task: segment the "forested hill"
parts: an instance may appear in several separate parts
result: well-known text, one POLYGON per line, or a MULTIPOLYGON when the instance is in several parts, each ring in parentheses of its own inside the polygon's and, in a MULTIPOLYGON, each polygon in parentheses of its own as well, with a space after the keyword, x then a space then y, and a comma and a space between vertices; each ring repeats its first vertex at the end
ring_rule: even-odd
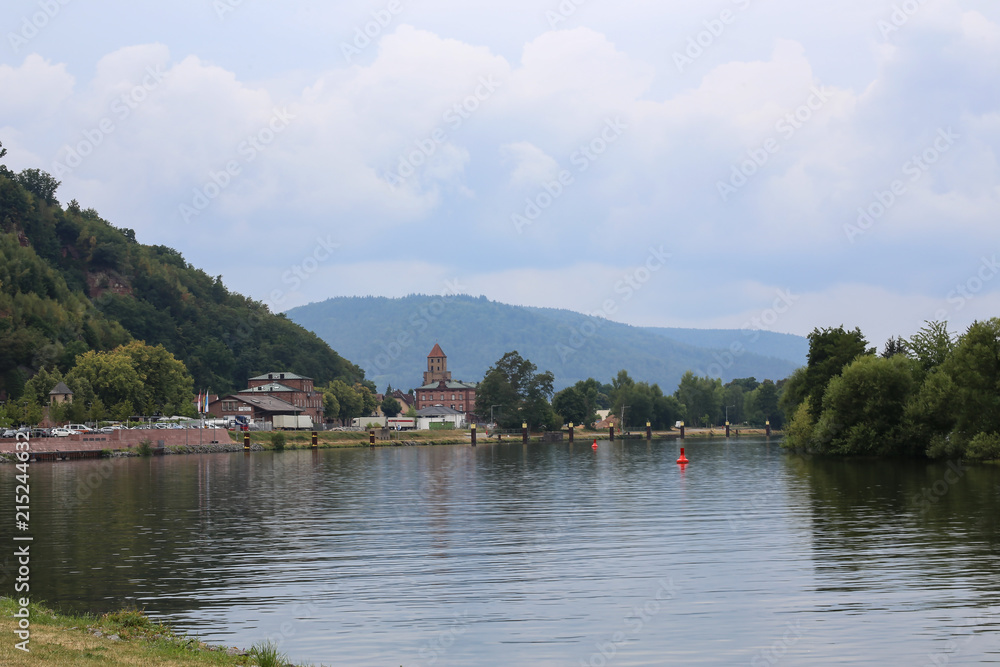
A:
POLYGON ((56 199, 57 181, 43 171, 29 170, 16 174, 0 165, 0 397, 18 397, 26 380, 42 367, 57 368, 64 374, 73 364, 77 355, 89 350, 106 351, 135 339, 163 346, 186 365, 197 387, 221 393, 245 387, 247 378, 271 370, 290 371, 315 378, 317 386, 338 378, 352 383, 363 379, 363 370, 341 357, 318 337, 282 316, 270 313, 265 305, 228 290, 221 280, 189 265, 175 249, 139 244, 132 229, 113 227, 92 209, 82 210, 74 200, 64 210, 56 199))
POLYGON ((296 308, 287 313, 290 319, 319 334, 324 340, 335 341, 339 349, 360 364, 381 390, 387 383, 404 390, 418 386, 426 366, 426 357, 436 342, 442 345, 455 379, 477 382, 504 353, 515 349, 541 369, 554 372, 556 390, 591 377, 607 382, 625 368, 636 381, 658 382, 665 391, 672 391, 687 370, 728 380, 736 378, 783 379, 806 362, 807 340, 796 336, 739 330, 704 332, 701 345, 693 344, 690 330, 648 329, 592 318, 567 310, 518 307, 489 301, 484 297, 456 296, 444 301, 439 297, 413 295, 403 298, 341 297, 296 308), (740 353, 731 357, 724 351, 735 343, 741 344, 740 353), (758 349, 775 356, 759 354, 758 349))

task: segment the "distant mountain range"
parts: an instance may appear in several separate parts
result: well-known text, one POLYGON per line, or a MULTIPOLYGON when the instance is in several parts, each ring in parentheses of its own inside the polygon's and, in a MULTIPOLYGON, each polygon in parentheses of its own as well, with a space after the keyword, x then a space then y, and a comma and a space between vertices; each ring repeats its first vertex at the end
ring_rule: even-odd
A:
POLYGON ((728 380, 745 377, 781 380, 806 363, 809 342, 803 336, 738 330, 708 330, 638 327, 591 317, 568 310, 513 306, 471 296, 442 297, 413 295, 402 298, 366 297, 340 297, 295 308, 285 313, 289 319, 314 333, 361 367, 382 391, 387 384, 403 390, 419 387, 429 351, 438 342, 448 356, 448 366, 456 380, 478 381, 503 354, 514 349, 537 365, 540 371, 553 371, 557 390, 589 377, 608 382, 623 368, 637 381, 657 382, 666 393, 672 393, 687 370, 728 380))

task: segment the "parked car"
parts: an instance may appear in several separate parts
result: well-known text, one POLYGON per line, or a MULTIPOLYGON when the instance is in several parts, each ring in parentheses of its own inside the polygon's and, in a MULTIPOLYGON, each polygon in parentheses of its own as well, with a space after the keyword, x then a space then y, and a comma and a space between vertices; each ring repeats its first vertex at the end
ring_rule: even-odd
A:
POLYGON ((69 424, 66 428, 77 433, 85 433, 92 432, 92 429, 83 424, 69 424))
POLYGON ((2 437, 5 438, 15 438, 17 434, 16 430, 11 429, 7 429, 3 431, 2 437))
POLYGON ((77 431, 67 428, 54 428, 51 432, 52 437, 67 437, 71 435, 77 434, 77 431))
POLYGON ((32 430, 30 434, 32 438, 45 438, 50 437, 50 429, 42 428, 36 428, 32 430))

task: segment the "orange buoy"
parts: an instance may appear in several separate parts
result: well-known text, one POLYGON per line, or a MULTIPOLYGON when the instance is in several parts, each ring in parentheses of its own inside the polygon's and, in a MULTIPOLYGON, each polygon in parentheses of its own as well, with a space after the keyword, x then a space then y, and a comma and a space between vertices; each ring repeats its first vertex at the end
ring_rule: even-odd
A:
POLYGON ((593 442, 592 449, 598 449, 598 445, 596 437, 593 442))
POLYGON ((684 465, 689 463, 689 460, 686 458, 685 453, 685 449, 681 447, 681 452, 680 457, 677 461, 678 464, 684 465))

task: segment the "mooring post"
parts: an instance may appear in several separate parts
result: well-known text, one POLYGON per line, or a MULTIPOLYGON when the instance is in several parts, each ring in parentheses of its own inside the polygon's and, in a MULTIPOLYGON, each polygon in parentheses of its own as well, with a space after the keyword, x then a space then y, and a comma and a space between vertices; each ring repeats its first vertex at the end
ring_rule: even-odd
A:
POLYGON ((614 442, 615 438, 615 429, 613 425, 609 426, 609 438, 611 442, 614 442))
POLYGON ((375 436, 375 430, 371 428, 370 433, 370 447, 374 447, 376 443, 375 436))
POLYGON ((651 421, 647 421, 646 426, 646 438, 648 441, 652 439, 651 421))
POLYGON ((527 422, 522 422, 522 443, 527 445, 529 436, 528 431, 528 426, 527 422))
POLYGON ((574 423, 570 421, 569 425, 568 438, 569 444, 573 444, 574 440, 574 423))
POLYGON ((685 438, 685 424, 682 420, 679 427, 680 431, 680 438, 683 439, 685 438))
POLYGON ((317 449, 318 447, 318 433, 317 431, 313 431, 311 437, 311 444, 313 449, 317 449))
POLYGON ((771 425, 769 420, 767 420, 766 423, 766 435, 767 437, 771 437, 771 425))
POLYGON ((249 431, 244 431, 244 451, 249 452, 251 448, 250 443, 250 436, 249 431))
POLYGON ((730 422, 726 420, 725 428, 726 426, 726 438, 730 438, 730 422))
POLYGON ((473 447, 477 447, 477 428, 475 422, 471 426, 471 443, 473 447))

